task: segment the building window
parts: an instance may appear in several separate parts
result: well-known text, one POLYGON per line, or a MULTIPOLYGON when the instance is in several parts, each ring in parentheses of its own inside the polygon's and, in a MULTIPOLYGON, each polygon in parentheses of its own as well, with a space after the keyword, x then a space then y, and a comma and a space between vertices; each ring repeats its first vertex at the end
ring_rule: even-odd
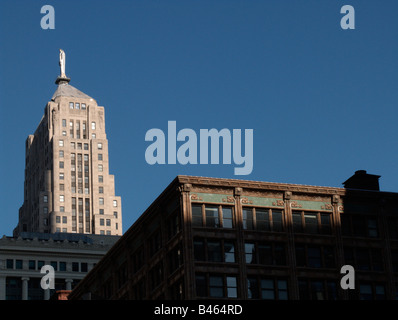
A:
POLYGON ((202 207, 201 205, 194 205, 193 203, 192 208, 192 224, 193 226, 202 227, 203 225, 202 207))
POLYGON ((96 139, 96 134, 94 133, 92 133, 92 139, 96 139))
POLYGON ((66 127, 66 119, 62 119, 62 127, 66 127))
POLYGON ((343 213, 341 216, 341 227, 343 236, 366 237, 376 238, 379 237, 378 228, 378 224, 377 217, 373 216, 353 215, 343 213))
POLYGON ((7 259, 6 262, 6 268, 9 269, 14 269, 14 260, 12 259, 7 259))
POLYGON ((86 110, 86 104, 84 103, 81 104, 81 109, 84 110, 86 110))
POLYGON ((43 196, 43 201, 44 203, 48 203, 48 196, 46 195, 43 196))
POLYGON ((87 272, 88 270, 88 264, 83 262, 81 264, 81 272, 87 272))
POLYGON ((99 209, 99 214, 102 215, 104 214, 104 209, 99 209))
POLYGON ((64 206, 60 206, 60 212, 65 212, 65 207, 64 206))
POLYGON ((100 226, 104 226, 104 219, 100 219, 100 226))
POLYGON ((110 219, 106 219, 106 226, 111 226, 111 220, 110 219))
POLYGON ((196 284, 196 295, 199 297, 224 298, 238 298, 238 284, 237 277, 229 275, 205 274, 196 274, 195 278, 196 284))
POLYGON ((23 269, 23 261, 18 259, 15 261, 15 268, 18 269, 23 269))
POLYGON ((29 268, 29 270, 36 270, 36 261, 34 260, 29 260, 28 264, 29 268))
POLYGON ((86 143, 84 143, 84 150, 89 150, 88 144, 86 143))
POLYGON ((338 296, 336 282, 331 280, 326 280, 304 279, 299 279, 298 283, 299 285, 299 294, 300 300, 337 300, 338 296))
POLYGON ((293 227, 295 233, 323 234, 332 234, 331 221, 331 213, 326 213, 298 211, 292 211, 293 227))
POLYGON ((91 122, 91 129, 94 130, 96 129, 96 123, 95 122, 91 122))
POLYGON ((60 173, 59 175, 59 179, 62 180, 64 180, 64 173, 60 173))
POLYGON ((103 183, 103 176, 101 175, 98 176, 98 181, 99 183, 103 183))
POLYGON ((48 214, 48 207, 43 207, 43 212, 44 214, 48 214))
POLYGON ((63 140, 59 140, 59 146, 62 147, 64 146, 64 141, 63 140))
POLYGON ((233 215, 233 207, 223 206, 201 205, 192 204, 192 225, 199 227, 203 226, 213 228, 234 228, 233 215))
POLYGON ((99 198, 99 205, 104 205, 104 198, 100 197, 102 198, 99 198))
POLYGON ((99 172, 103 172, 103 165, 101 164, 98 165, 98 170, 99 172))
POLYGON ((62 136, 66 136, 67 134, 67 132, 66 131, 62 131, 62 136))
POLYGON ((117 200, 113 200, 113 207, 117 207, 118 205, 117 200))
POLYGON ((287 280, 278 279, 272 278, 264 278, 248 277, 248 298, 251 299, 279 300, 288 300, 287 280))
POLYGON ((75 103, 75 109, 80 109, 80 103, 75 103))
POLYGON ((221 276, 210 276, 209 279, 209 296, 211 297, 215 297, 220 298, 224 297, 223 282, 223 277, 221 276))
POLYGON ((98 150, 102 150, 103 147, 102 143, 99 143, 97 144, 98 150))
POLYGON ((64 195, 60 195, 60 202, 64 202, 64 195))
POLYGON ((221 262, 235 263, 235 245, 233 241, 196 238, 198 239, 194 239, 194 257, 195 261, 221 262))
POLYGON ((59 161, 59 168, 62 169, 64 168, 64 162, 63 161, 59 161))
POLYGON ((354 266, 355 270, 374 271, 379 272, 384 271, 383 249, 381 248, 355 247, 357 248, 349 247, 344 247, 344 257, 345 263, 354 266))
POLYGON ((79 272, 79 263, 77 262, 72 262, 72 271, 75 272, 79 272))
POLYGON ((103 160, 103 156, 100 152, 98 155, 98 160, 101 161, 103 160))
POLYGON ((66 216, 62 216, 62 223, 66 224, 67 222, 67 217, 66 216))
POLYGON ((69 105, 70 109, 74 109, 74 103, 73 102, 69 102, 69 105))
POLYGON ((243 228, 247 230, 270 231, 279 232, 283 231, 283 214, 282 210, 275 209, 257 208, 243 208, 242 214, 243 218, 243 228))
POLYGON ((64 157, 64 152, 65 151, 61 150, 59 152, 59 157, 62 158, 64 157))
POLYGON ((102 194, 104 193, 103 188, 104 187, 99 187, 99 193, 102 194))
POLYGON ((321 246, 303 245, 297 244, 295 248, 296 252, 296 264, 298 267, 321 268, 335 268, 335 259, 334 248, 327 246, 321 246))
POLYGON ((59 271, 66 271, 66 262, 59 262, 59 271))

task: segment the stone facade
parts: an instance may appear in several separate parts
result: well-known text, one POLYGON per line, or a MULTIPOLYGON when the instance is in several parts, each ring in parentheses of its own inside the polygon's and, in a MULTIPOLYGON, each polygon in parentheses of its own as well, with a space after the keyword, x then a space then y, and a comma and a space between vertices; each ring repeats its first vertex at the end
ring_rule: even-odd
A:
MULTIPOLYGON (((137 220, 94 268, 69 295, 69 299, 228 299, 241 299, 306 300, 395 299, 398 295, 398 211, 396 206, 398 193, 380 192, 376 187, 366 191, 356 184, 354 189, 200 177, 178 176, 137 220), (352 265, 355 270, 355 290, 343 290, 340 286, 342 265, 352 265)), ((372 174, 365 177, 373 179, 372 174)))
POLYGON ((58 87, 53 96, 44 109, 44 114, 34 134, 29 136, 26 141, 26 161, 24 191, 24 202, 19 211, 19 222, 14 231, 14 237, 23 232, 37 232, 52 233, 59 232, 122 235, 122 217, 121 198, 115 195, 115 185, 114 176, 109 174, 108 142, 105 130, 105 112, 104 107, 98 105, 94 99, 70 85, 68 78, 58 78, 56 82, 58 87))
POLYGON ((59 290, 72 290, 94 266, 120 237, 116 236, 108 236, 59 233, 61 234, 31 233, 22 232, 18 238, 3 236, 0 240, 0 300, 47 300, 59 290), (40 285, 41 278, 46 275, 41 273, 41 268, 45 265, 51 265, 54 269, 55 289, 43 290, 40 285))

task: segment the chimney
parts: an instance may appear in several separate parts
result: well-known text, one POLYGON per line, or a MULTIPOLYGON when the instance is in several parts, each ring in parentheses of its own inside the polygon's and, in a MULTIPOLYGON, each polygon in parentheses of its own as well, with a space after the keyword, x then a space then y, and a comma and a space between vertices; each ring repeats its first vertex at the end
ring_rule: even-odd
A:
POLYGON ((378 175, 369 174, 364 170, 359 170, 355 172, 355 174, 348 179, 344 182, 343 181, 344 188, 349 189, 359 189, 363 190, 380 191, 379 184, 379 180, 380 176, 378 175))

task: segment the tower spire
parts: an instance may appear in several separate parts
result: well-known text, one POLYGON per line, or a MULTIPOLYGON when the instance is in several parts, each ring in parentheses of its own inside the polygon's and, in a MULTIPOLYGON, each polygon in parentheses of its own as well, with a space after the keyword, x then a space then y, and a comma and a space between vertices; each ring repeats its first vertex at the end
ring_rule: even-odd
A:
POLYGON ((65 52, 61 49, 59 49, 59 58, 60 74, 57 78, 55 82, 57 85, 62 84, 69 83, 70 79, 70 78, 67 77, 65 73, 65 52))

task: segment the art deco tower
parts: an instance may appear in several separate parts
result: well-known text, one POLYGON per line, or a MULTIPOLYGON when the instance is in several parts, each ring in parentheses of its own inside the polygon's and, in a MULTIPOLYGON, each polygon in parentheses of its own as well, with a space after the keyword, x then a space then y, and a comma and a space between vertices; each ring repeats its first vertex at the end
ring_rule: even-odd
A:
POLYGON ((59 232, 122 235, 122 221, 121 198, 115 195, 114 176, 109 174, 108 145, 105 130, 105 120, 104 107, 98 106, 96 101, 92 98, 69 84, 70 80, 65 74, 65 53, 60 49, 60 59, 61 75, 56 79, 57 89, 53 96, 44 109, 44 114, 34 134, 27 137, 26 144, 26 162, 24 188, 24 202, 19 211, 19 222, 14 231, 14 237, 21 232, 37 232, 52 233, 59 232))

